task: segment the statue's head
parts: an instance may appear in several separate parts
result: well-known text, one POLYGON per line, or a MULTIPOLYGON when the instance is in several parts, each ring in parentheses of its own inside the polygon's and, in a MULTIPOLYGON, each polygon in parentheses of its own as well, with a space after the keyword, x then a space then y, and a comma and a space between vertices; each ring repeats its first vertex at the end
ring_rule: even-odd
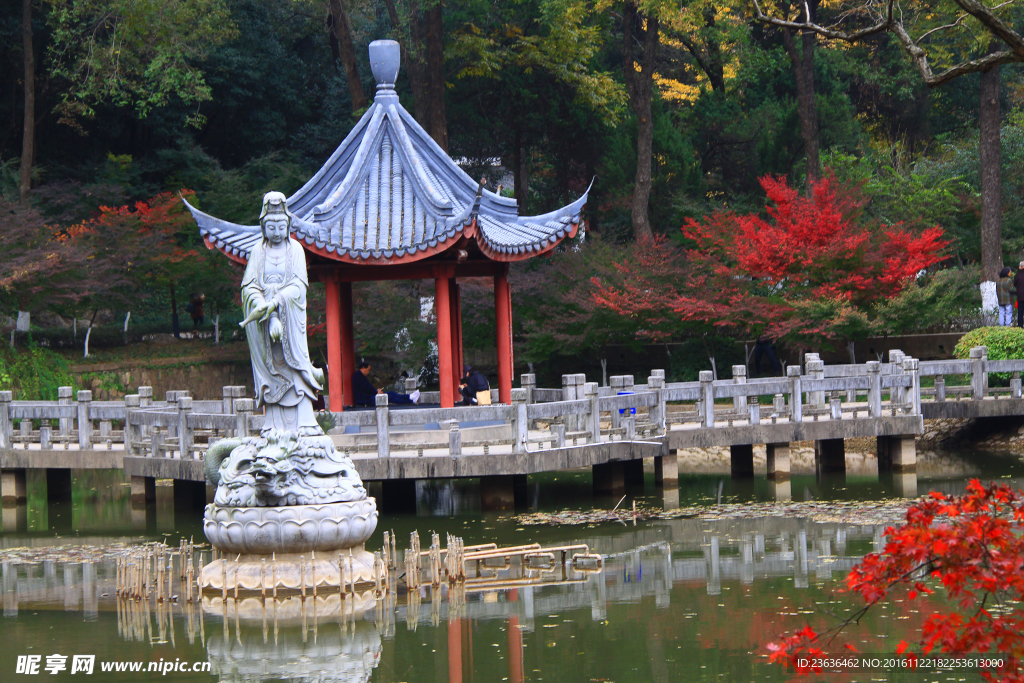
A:
POLYGON ((288 239, 292 217, 286 206, 286 196, 280 192, 269 192, 264 195, 260 219, 261 230, 264 240, 274 245, 280 244, 288 239))

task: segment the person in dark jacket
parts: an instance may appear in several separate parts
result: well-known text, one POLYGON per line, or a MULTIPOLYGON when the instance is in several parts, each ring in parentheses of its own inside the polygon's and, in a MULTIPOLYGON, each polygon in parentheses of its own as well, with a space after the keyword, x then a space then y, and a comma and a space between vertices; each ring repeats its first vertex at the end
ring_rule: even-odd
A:
POLYGON ((469 364, 464 366, 464 375, 460 381, 460 392, 463 397, 462 404, 466 406, 478 405, 477 393, 483 391, 489 391, 490 388, 487 380, 480 372, 473 370, 469 364))
POLYGON ((414 404, 418 402, 420 393, 418 389, 411 394, 406 394, 393 391, 384 391, 375 387, 368 378, 372 366, 366 361, 360 363, 359 368, 353 375, 352 381, 354 404, 360 406, 375 406, 376 395, 386 393, 390 404, 414 404))
POLYGON ((1017 311, 1017 326, 1024 328, 1024 261, 1019 262, 1019 268, 1013 279, 1013 287, 1016 291, 1017 311))
POLYGON ((774 376, 780 374, 781 367, 774 354, 772 338, 762 335, 757 338, 753 352, 753 363, 756 374, 761 375, 761 360, 766 358, 774 376))
POLYGON ((997 285, 997 294, 999 309, 999 326, 1013 326, 1013 302, 1017 292, 1013 285, 1010 275, 1011 269, 1008 267, 1003 267, 999 274, 999 279, 997 285))

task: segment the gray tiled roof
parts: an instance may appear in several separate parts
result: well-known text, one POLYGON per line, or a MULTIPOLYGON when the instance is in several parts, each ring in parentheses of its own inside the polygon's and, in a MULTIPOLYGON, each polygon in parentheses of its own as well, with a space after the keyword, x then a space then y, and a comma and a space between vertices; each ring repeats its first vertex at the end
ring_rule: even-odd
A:
MULTIPOLYGON (((517 201, 486 191, 458 167, 400 104, 395 94, 378 90, 377 99, 318 173, 286 201, 289 210, 297 217, 292 226, 295 237, 329 256, 337 255, 355 260, 394 259, 417 260, 445 248, 446 244, 461 236, 476 218, 478 231, 475 239, 498 259, 511 260, 540 252, 561 240, 577 226, 590 189, 572 204, 541 216, 517 216, 517 201)), ((259 227, 236 225, 205 214, 186 203, 206 240, 235 258, 247 259, 250 248, 260 237, 259 227)))

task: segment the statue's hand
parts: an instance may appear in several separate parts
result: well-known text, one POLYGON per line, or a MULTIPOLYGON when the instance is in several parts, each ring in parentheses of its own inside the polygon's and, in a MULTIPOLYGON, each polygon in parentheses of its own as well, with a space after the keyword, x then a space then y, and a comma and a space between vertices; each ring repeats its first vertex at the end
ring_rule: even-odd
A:
POLYGON ((274 342, 280 342, 283 336, 283 327, 278 317, 273 317, 270 322, 269 331, 270 339, 274 342))
POLYGON ((272 300, 266 302, 259 307, 263 312, 258 321, 262 322, 266 321, 275 310, 276 310, 277 306, 276 302, 272 300))
POLYGON ((268 302, 264 302, 253 308, 249 315, 240 323, 240 327, 244 327, 248 324, 254 322, 264 322, 276 308, 276 304, 272 301, 268 302))

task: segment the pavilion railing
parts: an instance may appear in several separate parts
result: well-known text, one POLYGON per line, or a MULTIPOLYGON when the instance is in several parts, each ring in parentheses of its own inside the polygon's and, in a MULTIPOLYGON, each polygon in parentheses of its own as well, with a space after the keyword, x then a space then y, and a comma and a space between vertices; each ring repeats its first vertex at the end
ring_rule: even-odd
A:
MULTIPOLYGON (((715 380, 711 371, 702 371, 697 382, 665 382, 665 371, 653 370, 646 384, 635 384, 631 375, 612 376, 608 387, 600 387, 581 374, 562 375, 562 389, 538 388, 533 374, 521 375, 521 388, 513 389, 511 405, 391 410, 386 395, 378 395, 375 409, 333 413, 337 428, 356 428, 338 439, 338 448, 351 454, 375 453, 380 457, 439 449, 457 457, 466 449, 510 446, 514 453, 615 440, 631 440, 658 437, 673 429, 709 429, 756 424, 878 418, 888 415, 922 415, 922 403, 1020 398, 1024 360, 989 361, 986 347, 976 347, 968 360, 921 361, 891 350, 888 362, 827 366, 813 354, 806 355, 803 374, 799 366, 786 367, 786 377, 747 378, 745 366, 733 366, 733 379, 715 380), (990 387, 989 378, 992 373, 1010 374, 1009 387, 990 387), (922 387, 922 378, 931 378, 932 387, 922 387)), ((218 439, 258 433, 264 421, 242 386, 224 387, 222 400, 196 401, 184 391, 168 391, 163 401, 154 401, 151 387, 143 387, 122 401, 93 401, 91 392, 60 387, 57 401, 13 401, 9 391, 0 391, 0 449, 36 449, 121 450, 130 455, 198 459, 218 439)))

